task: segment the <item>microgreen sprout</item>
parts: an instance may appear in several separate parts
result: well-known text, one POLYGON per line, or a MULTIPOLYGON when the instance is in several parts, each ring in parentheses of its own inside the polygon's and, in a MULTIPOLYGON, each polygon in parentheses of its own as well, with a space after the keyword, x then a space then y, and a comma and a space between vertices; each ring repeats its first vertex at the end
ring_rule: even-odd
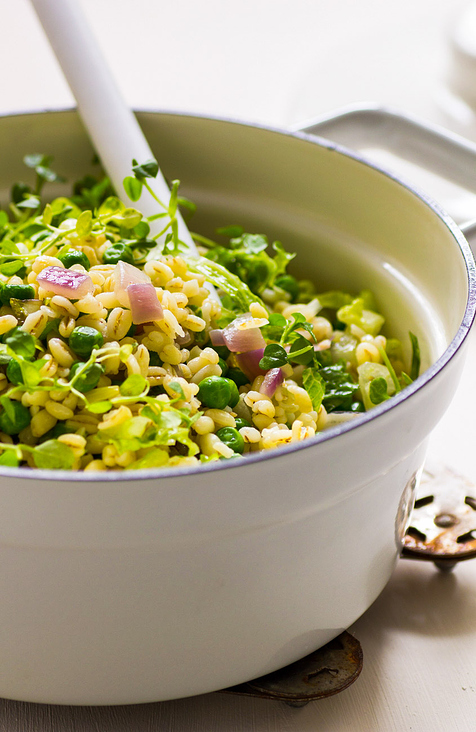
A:
POLYGON ((140 164, 135 160, 132 161, 132 168, 133 176, 127 176, 123 182, 125 192, 133 202, 140 200, 144 188, 146 189, 162 210, 146 219, 150 222, 163 218, 165 219, 165 224, 161 230, 151 238, 155 241, 165 238, 161 254, 177 254, 182 250, 187 250, 187 246, 179 237, 177 211, 181 200, 190 210, 194 206, 184 199, 179 199, 178 192, 181 181, 173 180, 171 186, 170 198, 167 204, 160 200, 147 180, 157 178, 159 167, 156 160, 152 159, 140 164))

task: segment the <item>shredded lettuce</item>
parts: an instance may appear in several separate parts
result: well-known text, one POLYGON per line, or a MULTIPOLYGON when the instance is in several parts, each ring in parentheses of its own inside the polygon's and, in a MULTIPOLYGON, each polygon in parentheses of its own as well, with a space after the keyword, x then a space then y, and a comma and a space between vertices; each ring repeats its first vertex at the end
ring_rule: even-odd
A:
POLYGON ((337 312, 337 319, 347 325, 356 325, 370 335, 375 336, 379 333, 385 321, 384 317, 380 314, 374 311, 365 308, 365 301, 363 297, 359 297, 354 299, 351 303, 340 308, 337 312))
POLYGON ((215 286, 224 292, 230 297, 235 308, 240 312, 247 312, 252 302, 257 302, 263 304, 259 297, 251 291, 247 285, 236 275, 232 273, 224 266, 203 257, 197 258, 191 257, 187 257, 188 266, 191 271, 201 273, 215 286))

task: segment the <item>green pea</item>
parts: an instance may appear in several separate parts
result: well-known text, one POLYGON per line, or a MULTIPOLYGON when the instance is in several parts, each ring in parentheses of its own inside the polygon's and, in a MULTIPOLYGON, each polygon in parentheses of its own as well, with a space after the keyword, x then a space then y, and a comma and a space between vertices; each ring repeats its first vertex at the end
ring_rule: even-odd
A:
POLYGON ((220 366, 221 370, 221 374, 224 378, 227 375, 229 368, 226 362, 220 357, 219 356, 218 365, 220 366))
POLYGON ((244 439, 237 429, 230 427, 224 427, 219 429, 216 434, 223 443, 232 449, 236 453, 242 453, 244 449, 244 439))
POLYGON ((297 279, 290 275, 286 274, 279 277, 275 280, 275 284, 283 290, 287 292, 291 295, 291 299, 294 303, 296 301, 299 295, 299 285, 297 279))
POLYGON ((133 264, 134 260, 133 253, 131 247, 126 244, 122 243, 118 243, 113 245, 106 250, 103 255, 103 263, 108 264, 117 264, 121 260, 133 264))
POLYGON ((244 427, 252 427, 252 425, 249 421, 245 419, 240 417, 236 417, 235 420, 235 425, 237 430, 239 430, 244 427))
POLYGON ((19 402, 15 401, 11 401, 11 408, 13 411, 13 415, 9 416, 5 410, 0 415, 0 430, 9 435, 17 435, 30 424, 31 418, 30 411, 19 402))
POLYGON ((230 397, 228 402, 228 406, 232 408, 238 403, 239 399, 239 393, 238 388, 235 382, 230 379, 225 379, 229 382, 230 388, 230 397))
POLYGON ((9 362, 6 370, 6 374, 8 379, 11 383, 16 385, 23 384, 23 378, 20 365, 16 360, 12 358, 9 362))
POLYGON ((63 264, 64 264, 65 268, 69 268, 76 264, 82 265, 86 270, 90 270, 90 263, 88 258, 85 253, 75 249, 71 249, 58 257, 63 264))
POLYGON ((68 342, 73 351, 81 358, 88 359, 90 356, 93 349, 102 346, 104 341, 102 334, 94 328, 87 326, 78 326, 72 331, 68 342))
MULTIPOLYGON (((89 365, 77 378, 74 384, 74 388, 75 388, 82 393, 88 392, 95 388, 104 372, 104 367, 100 364, 95 363, 89 365)), ((71 381, 78 371, 85 366, 85 362, 75 362, 72 366, 69 375, 71 381)))
POLYGON ((210 408, 223 409, 228 405, 231 395, 231 389, 229 380, 225 378, 217 376, 210 376, 202 380, 199 384, 198 398, 203 405, 210 408))
POLYGON ((3 304, 9 304, 10 299, 25 300, 35 298, 35 290, 31 285, 19 284, 6 284, 1 288, 0 299, 3 304))
POLYGON ((243 386, 251 382, 246 375, 238 368, 230 368, 227 374, 228 379, 232 380, 236 385, 238 387, 243 386))

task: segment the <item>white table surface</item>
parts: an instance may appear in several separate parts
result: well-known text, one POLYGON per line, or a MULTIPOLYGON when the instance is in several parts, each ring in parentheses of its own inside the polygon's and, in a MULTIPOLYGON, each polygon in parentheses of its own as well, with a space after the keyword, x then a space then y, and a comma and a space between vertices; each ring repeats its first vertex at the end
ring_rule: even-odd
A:
MULTIPOLYGON (((447 114, 445 83, 448 65, 447 36, 458 10, 465 4, 449 0, 243 0, 236 4, 216 0, 161 2, 157 0, 82 0, 128 101, 133 107, 195 111, 284 126, 353 102, 380 101, 476 137, 475 130, 447 114)), ((217 694, 142 706, 99 708, 68 708, 0 701, 0 732, 111 732, 167 730, 171 732, 303 732, 319 730, 327 732, 469 732, 476 729, 476 562, 461 563, 452 574, 441 575, 432 565, 402 560, 381 596, 350 630, 361 642, 364 652, 363 674, 351 688, 336 696, 295 710, 280 703, 217 694)), ((0 113, 70 106, 73 100, 26 0, 0 0, 0 16, 2 20, 0 113)), ((472 335, 467 367, 457 397, 431 439, 430 455, 476 482, 474 447, 476 443, 474 364, 476 360, 476 335, 472 335)))

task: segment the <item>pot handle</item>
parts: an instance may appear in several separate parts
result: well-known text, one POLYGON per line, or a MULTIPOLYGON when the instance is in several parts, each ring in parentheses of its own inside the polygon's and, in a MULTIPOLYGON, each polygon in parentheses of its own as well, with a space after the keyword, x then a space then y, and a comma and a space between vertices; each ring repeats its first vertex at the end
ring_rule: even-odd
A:
MULTIPOLYGON (((361 148, 379 148, 390 152, 476 194, 476 145, 468 140, 437 125, 424 122, 412 116, 390 108, 377 105, 368 106, 349 106, 291 129, 294 131, 323 137, 354 150, 361 148)), ((459 225, 467 238, 476 236, 476 217, 459 225)))

